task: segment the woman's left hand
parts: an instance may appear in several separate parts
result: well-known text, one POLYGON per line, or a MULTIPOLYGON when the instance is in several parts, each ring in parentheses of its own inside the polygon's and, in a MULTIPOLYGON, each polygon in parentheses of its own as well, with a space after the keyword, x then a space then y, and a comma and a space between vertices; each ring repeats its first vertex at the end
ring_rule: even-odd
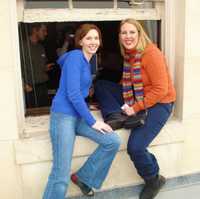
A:
POLYGON ((134 115, 135 115, 135 112, 133 108, 129 106, 125 106, 123 109, 124 113, 129 116, 134 115))

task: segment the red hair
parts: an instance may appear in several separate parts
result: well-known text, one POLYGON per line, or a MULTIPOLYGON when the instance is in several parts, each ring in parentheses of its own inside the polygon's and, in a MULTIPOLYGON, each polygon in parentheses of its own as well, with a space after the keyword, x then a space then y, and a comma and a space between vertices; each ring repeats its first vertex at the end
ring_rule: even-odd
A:
POLYGON ((95 25, 93 24, 82 24, 77 30, 75 34, 75 47, 78 48, 82 48, 82 45, 81 47, 80 42, 90 30, 94 29, 95 30, 98 32, 100 42, 100 46, 102 46, 102 38, 100 29, 95 25))

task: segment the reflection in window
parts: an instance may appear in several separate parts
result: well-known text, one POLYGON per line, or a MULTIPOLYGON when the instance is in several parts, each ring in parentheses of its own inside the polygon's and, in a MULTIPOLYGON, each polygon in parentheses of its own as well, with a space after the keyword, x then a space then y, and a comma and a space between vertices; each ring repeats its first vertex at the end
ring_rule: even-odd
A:
POLYGON ((73 4, 74 8, 113 8, 114 6, 114 2, 115 1, 111 0, 98 1, 96 0, 92 1, 82 0, 73 0, 73 4))
POLYGON ((155 5, 156 4, 150 1, 136 0, 116 0, 118 1, 112 0, 71 0, 73 1, 65 0, 26 0, 25 8, 33 9, 36 8, 69 8, 70 6, 69 7, 70 3, 72 8, 81 8, 85 9, 96 8, 102 9, 103 8, 147 8, 154 8, 155 5))
POLYGON ((30 9, 45 8, 69 8, 69 4, 68 0, 26 0, 25 7, 26 8, 30 9))

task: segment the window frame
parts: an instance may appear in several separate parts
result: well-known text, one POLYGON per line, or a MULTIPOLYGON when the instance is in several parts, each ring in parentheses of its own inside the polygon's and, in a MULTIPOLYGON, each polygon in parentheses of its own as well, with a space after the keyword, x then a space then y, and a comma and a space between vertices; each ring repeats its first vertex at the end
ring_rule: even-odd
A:
MULTIPOLYGON (((174 45, 175 37, 175 33, 174 20, 175 16, 173 7, 174 5, 173 0, 168 0, 164 2, 164 0, 151 0, 155 2, 155 9, 139 9, 135 10, 131 8, 129 9, 118 9, 115 7, 112 9, 91 9, 90 16, 93 16, 93 21, 101 21, 94 17, 97 16, 102 20, 110 21, 112 18, 112 21, 117 20, 121 20, 125 18, 132 17, 138 20, 145 20, 149 19, 154 20, 161 20, 161 48, 164 52, 166 56, 167 60, 173 79, 175 74, 175 55, 174 51, 175 47, 174 45)), ((69 15, 73 16, 77 15, 77 12, 80 12, 82 16, 81 21, 90 21, 88 15, 87 10, 83 9, 73 9, 68 9, 59 9, 59 15, 58 10, 50 9, 24 9, 23 12, 24 13, 23 18, 23 22, 29 23, 36 22, 51 22, 55 21, 55 13, 56 15, 56 21, 69 21, 70 18, 66 15, 66 10, 70 13, 69 15)), ((22 107, 21 113, 24 123, 24 127, 22 137, 27 136, 26 129, 27 124, 25 116, 25 107, 20 106, 22 107)), ((80 17, 80 16, 73 18, 72 16, 70 21, 80 21, 80 17)), ((43 116, 37 116, 39 121, 43 116)), ((24 104, 24 99, 20 102, 24 104)))

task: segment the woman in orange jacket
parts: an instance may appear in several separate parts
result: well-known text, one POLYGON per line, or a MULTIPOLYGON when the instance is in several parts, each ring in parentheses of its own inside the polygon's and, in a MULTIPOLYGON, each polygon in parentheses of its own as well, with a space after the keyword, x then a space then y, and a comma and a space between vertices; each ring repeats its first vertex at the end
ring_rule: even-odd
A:
POLYGON ((133 118, 135 114, 139 114, 147 110, 147 116, 144 125, 135 128, 131 128, 131 133, 129 137, 127 149, 130 157, 138 173, 145 180, 145 185, 140 194, 140 199, 153 199, 165 183, 165 178, 159 174, 159 166, 155 156, 146 149, 149 145, 159 133, 172 112, 173 104, 176 98, 176 94, 166 63, 164 55, 149 38, 138 21, 131 19, 127 19, 120 22, 119 37, 119 42, 122 55, 124 59, 123 75, 122 80, 122 85, 104 80, 97 81, 95 87, 95 92, 104 120, 114 129, 126 127, 127 121, 131 122, 131 117, 133 118))

